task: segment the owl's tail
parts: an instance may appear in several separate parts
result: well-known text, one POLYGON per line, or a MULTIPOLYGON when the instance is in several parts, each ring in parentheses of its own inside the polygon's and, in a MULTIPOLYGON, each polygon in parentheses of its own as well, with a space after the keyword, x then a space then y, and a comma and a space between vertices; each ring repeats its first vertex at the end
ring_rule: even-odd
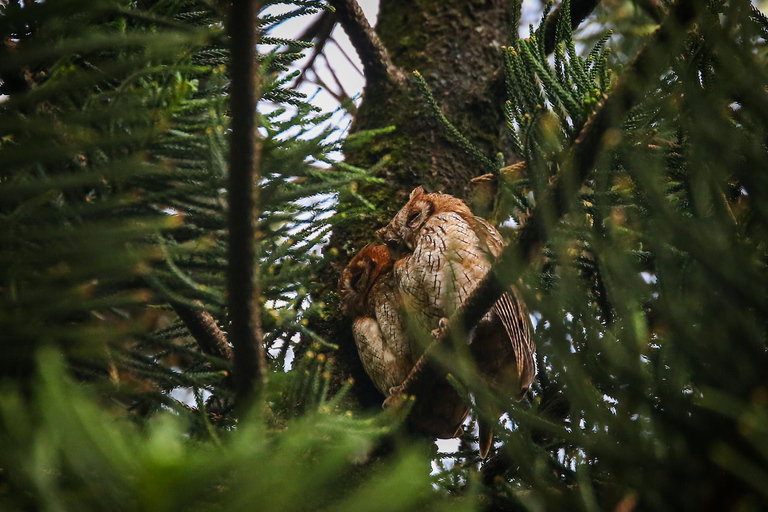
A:
POLYGON ((486 458, 490 450, 493 440, 493 423, 486 419, 480 418, 478 420, 479 433, 478 437, 479 441, 479 454, 482 459, 486 458))

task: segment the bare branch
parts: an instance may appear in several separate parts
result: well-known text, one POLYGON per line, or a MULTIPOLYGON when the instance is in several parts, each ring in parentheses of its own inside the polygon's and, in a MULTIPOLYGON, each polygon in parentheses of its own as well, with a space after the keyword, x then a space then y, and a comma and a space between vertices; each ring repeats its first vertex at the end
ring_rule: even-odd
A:
POLYGON ((296 88, 306 80, 306 74, 309 69, 314 69, 315 62, 319 55, 323 53, 326 43, 329 41, 336 24, 336 19, 333 12, 328 11, 324 11, 297 39, 301 41, 315 42, 310 56, 297 79, 292 88, 296 88))
POLYGON ((357 63, 353 61, 347 52, 338 42, 334 37, 330 37, 330 42, 334 44, 341 54, 360 76, 364 78, 365 76, 363 72, 359 67, 357 63))
POLYGON ((231 321, 230 335, 234 351, 234 375, 237 405, 241 411, 247 409, 261 382, 265 364, 258 298, 259 293, 257 284, 255 223, 257 218, 258 169, 261 145, 256 135, 256 110, 259 85, 257 78, 256 39, 256 26, 257 0, 232 0, 227 25, 231 53, 230 71, 231 125, 228 193, 229 263, 227 276, 228 308, 231 321))
POLYGON ((362 61, 366 78, 370 81, 388 80, 394 83, 401 84, 405 82, 405 75, 401 69, 394 65, 386 49, 373 28, 369 24, 362 10, 356 0, 329 0, 330 4, 335 8, 338 19, 351 41, 362 61))
POLYGON ((519 279, 532 257, 548 239, 547 227, 551 226, 568 213, 572 200, 591 172, 603 146, 604 136, 618 122, 639 102, 646 90, 654 81, 663 67, 684 41, 686 30, 695 17, 695 0, 679 0, 650 40, 638 54, 611 93, 584 126, 579 136, 572 146, 567 160, 545 195, 539 201, 525 225, 521 228, 517 242, 506 247, 492 269, 460 309, 451 317, 448 328, 443 331, 441 336, 429 346, 404 382, 393 390, 392 396, 408 392, 414 388, 423 372, 425 360, 434 348, 455 336, 466 339, 466 333, 473 328, 507 289, 519 279))
POLYGON ((307 78, 307 82, 317 86, 321 88, 330 95, 341 105, 348 99, 346 92, 342 88, 341 92, 337 92, 332 89, 318 73, 314 68, 313 71, 314 80, 312 81, 307 78))
POLYGON ((351 100, 344 87, 344 86, 335 71, 333 65, 332 67, 330 63, 324 54, 322 57, 326 64, 329 73, 333 79, 340 91, 339 95, 345 100, 351 100))
POLYGON ((228 360, 233 360, 232 348, 229 345, 226 335, 221 331, 212 315, 203 309, 200 303, 201 309, 195 309, 176 303, 172 303, 172 307, 189 331, 204 353, 216 357, 228 360))
POLYGON ((312 23, 308 25, 302 33, 296 37, 297 40, 309 42, 316 41, 326 41, 334 29, 336 22, 336 18, 333 12, 329 10, 323 10, 312 23))

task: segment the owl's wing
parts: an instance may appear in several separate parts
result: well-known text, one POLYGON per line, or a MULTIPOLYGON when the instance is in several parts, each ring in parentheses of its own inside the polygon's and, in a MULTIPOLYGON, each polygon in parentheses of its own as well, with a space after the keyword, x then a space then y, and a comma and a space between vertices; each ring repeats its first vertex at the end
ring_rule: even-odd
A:
POLYGON ((501 322, 513 346, 520 383, 521 394, 519 398, 523 396, 535 378, 537 371, 535 354, 536 348, 532 335, 527 310, 524 305, 517 297, 516 291, 505 292, 493 306, 493 310, 501 322))
POLYGON ((400 296, 393 279, 385 279, 375 288, 374 309, 376 319, 381 329, 385 344, 395 357, 402 362, 399 367, 412 366, 416 359, 413 342, 408 335, 404 323, 404 310, 400 296))
POLYGON ((484 219, 480 217, 474 217, 475 223, 475 232, 481 243, 494 258, 497 258, 502 252, 504 245, 503 239, 498 231, 484 219))
MULTIPOLYGON (((494 305, 493 309, 501 322, 512 343, 515 354, 520 380, 521 390, 527 390, 537 373, 535 354, 536 348, 532 337, 527 310, 515 291, 505 292, 494 305)), ((497 230, 485 220, 479 217, 475 217, 476 223, 476 235, 494 257, 498 257, 502 252, 504 245, 503 240, 497 230)))

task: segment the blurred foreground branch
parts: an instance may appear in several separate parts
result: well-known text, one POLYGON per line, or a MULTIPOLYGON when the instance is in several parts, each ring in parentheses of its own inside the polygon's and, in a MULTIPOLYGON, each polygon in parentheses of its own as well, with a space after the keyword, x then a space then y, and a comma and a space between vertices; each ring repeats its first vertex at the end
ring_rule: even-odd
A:
POLYGON ((228 307, 231 323, 230 336, 234 351, 235 386, 238 408, 244 410, 257 390, 262 379, 265 361, 260 321, 256 264, 256 235, 258 166, 261 146, 256 135, 256 109, 259 86, 257 78, 258 62, 256 58, 256 15, 259 3, 254 0, 238 0, 232 2, 227 27, 230 43, 231 62, 230 67, 231 80, 230 93, 231 117, 230 160, 228 191, 229 263, 227 275, 228 307))

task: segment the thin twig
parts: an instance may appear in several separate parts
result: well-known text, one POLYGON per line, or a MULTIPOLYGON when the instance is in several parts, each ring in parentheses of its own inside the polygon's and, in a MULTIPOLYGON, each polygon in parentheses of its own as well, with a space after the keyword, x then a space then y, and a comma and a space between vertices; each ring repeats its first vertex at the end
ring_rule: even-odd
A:
POLYGON ((363 71, 359 68, 358 64, 354 61, 352 59, 347 52, 338 42, 335 37, 331 37, 329 42, 334 44, 339 51, 346 60, 354 69, 361 77, 365 78, 363 71))
POLYGON ((363 64, 365 75, 368 81, 379 81, 386 79, 399 84, 405 83, 405 73, 393 63, 385 47, 374 30, 370 25, 356 0, 329 0, 331 5, 335 8, 338 19, 354 46, 363 64))
POLYGON ((231 122, 229 179, 228 188, 229 263, 227 277, 228 309, 231 322, 230 337, 234 351, 234 375, 237 407, 242 411, 246 410, 259 387, 265 366, 258 299, 257 273, 255 264, 256 242, 257 197, 258 169, 261 145, 256 135, 256 115, 257 97, 260 85, 257 79, 256 39, 256 14, 258 10, 258 2, 254 0, 232 0, 227 27, 231 56, 230 69, 231 83, 230 90, 231 122))
POLYGON ((628 70, 616 85, 611 93, 584 126, 572 146, 567 159, 551 186, 539 201, 528 221, 521 229, 517 242, 506 247, 491 270, 459 310, 451 317, 448 327, 442 331, 441 336, 429 345, 404 382, 392 391, 393 396, 409 392, 423 373, 424 361, 435 348, 455 336, 462 338, 474 327, 508 288, 519 279, 532 257, 548 239, 547 227, 551 226, 568 213, 572 200, 591 172, 603 146, 606 133, 636 105, 660 71, 684 40, 686 29, 695 18, 695 0, 679 0, 672 8, 662 24, 632 62, 628 70))
POLYGON ((327 70, 328 68, 329 73, 338 87, 340 91, 340 95, 345 99, 351 99, 347 93, 341 81, 338 77, 333 67, 324 54, 322 57, 326 64, 327 70))
POLYGON ((322 89, 327 93, 333 97, 339 104, 343 104, 348 97, 343 89, 340 93, 333 90, 318 73, 314 68, 313 71, 314 81, 307 80, 307 82, 316 85, 322 89))

